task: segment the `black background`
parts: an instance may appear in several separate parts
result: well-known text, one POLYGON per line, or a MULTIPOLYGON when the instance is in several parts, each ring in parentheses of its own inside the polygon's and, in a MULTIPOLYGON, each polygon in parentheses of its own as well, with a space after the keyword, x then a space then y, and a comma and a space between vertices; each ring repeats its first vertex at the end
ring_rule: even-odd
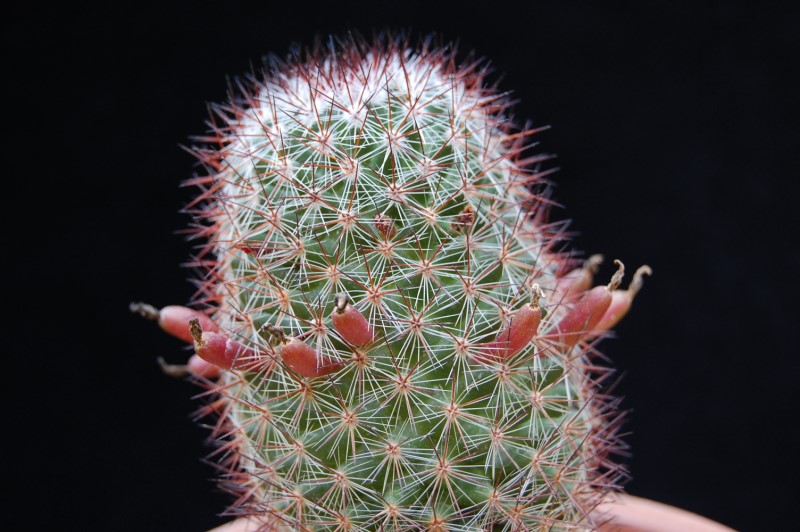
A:
POLYGON ((673 2, 528 2, 519 12, 498 1, 479 8, 405 1, 394 4, 216 3, 107 4, 101 7, 32 5, 5 12, 2 23, 4 153, 2 202, 7 310, 14 314, 3 340, 6 388, 3 478, 14 499, 5 509, 17 529, 76 527, 85 530, 201 530, 220 523, 228 498, 214 490, 212 467, 203 463, 205 431, 190 420, 196 386, 163 376, 153 360, 160 354, 175 362, 186 358, 180 343, 127 313, 128 301, 141 299, 159 305, 188 302, 193 289, 180 265, 192 250, 177 232, 190 222, 177 212, 192 194, 177 185, 194 172, 194 160, 178 146, 205 130, 206 102, 224 100, 227 76, 243 74, 267 52, 286 54, 291 44, 348 30, 413 29, 417 36, 433 31, 493 61, 503 88, 515 91, 517 117, 553 128, 537 137, 543 151, 559 154, 556 197, 568 207, 558 215, 572 218, 576 248, 624 260, 632 268, 646 262, 655 270, 614 339, 603 348, 624 375, 617 390, 632 413, 628 422, 632 493, 684 507, 743 530, 782 530, 795 523, 798 379, 796 289, 800 258, 790 223, 796 213, 799 140, 795 89, 788 84, 798 64, 798 11, 732 2, 696 2, 686 9, 673 2))

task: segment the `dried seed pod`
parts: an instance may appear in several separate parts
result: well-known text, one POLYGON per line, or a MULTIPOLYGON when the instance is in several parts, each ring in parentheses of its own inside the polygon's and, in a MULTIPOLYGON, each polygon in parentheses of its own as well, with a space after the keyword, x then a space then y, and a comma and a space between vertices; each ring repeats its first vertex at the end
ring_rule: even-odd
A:
POLYGON ((536 335, 542 316, 542 310, 538 303, 542 293, 537 283, 532 286, 532 298, 530 303, 525 305, 514 313, 505 329, 499 334, 495 340, 485 345, 475 357, 476 362, 487 364, 495 362, 503 362, 516 354, 526 347, 536 335))
POLYGON ((637 269, 631 282, 627 290, 614 290, 612 293, 612 300, 610 305, 595 328, 595 334, 610 330, 625 316, 630 309, 633 300, 643 284, 643 275, 652 275, 652 270, 648 265, 644 265, 637 269))
POLYGON ((377 214, 374 218, 374 222, 375 226, 383 237, 384 239, 388 240, 394 237, 397 232, 396 227, 392 219, 388 215, 384 214, 377 214))
POLYGON ((575 300, 581 296, 585 291, 590 289, 594 276, 604 259, 603 255, 595 254, 588 258, 580 268, 573 269, 557 280, 553 299, 554 301, 567 300, 575 300))
POLYGON ((204 360, 222 369, 237 369, 242 370, 252 368, 257 362, 259 357, 255 350, 246 347, 223 333, 203 330, 198 319, 194 318, 190 320, 190 330, 194 343, 196 354, 204 360))
POLYGON ((358 346, 365 346, 373 341, 374 335, 372 330, 367 320, 359 310, 354 307, 351 299, 344 293, 336 295, 335 302, 335 307, 331 317, 334 327, 344 340, 353 345, 358 346))
POLYGON ((624 265, 619 259, 613 262, 618 265, 618 269, 607 286, 601 286, 595 287, 585 293, 574 305, 567 314, 557 325, 559 343, 567 350, 571 348, 581 339, 595 329, 612 302, 612 293, 619 285, 624 275, 624 265))
POLYGON ((451 228, 453 232, 458 233, 466 232, 471 227, 474 222, 475 218, 474 210, 472 206, 468 204, 458 215, 455 220, 451 224, 451 228))
POLYGON ((298 338, 285 336, 280 349, 280 354, 283 361, 287 367, 302 377, 314 378, 330 374, 344 366, 342 362, 325 357, 318 356, 316 350, 298 338))

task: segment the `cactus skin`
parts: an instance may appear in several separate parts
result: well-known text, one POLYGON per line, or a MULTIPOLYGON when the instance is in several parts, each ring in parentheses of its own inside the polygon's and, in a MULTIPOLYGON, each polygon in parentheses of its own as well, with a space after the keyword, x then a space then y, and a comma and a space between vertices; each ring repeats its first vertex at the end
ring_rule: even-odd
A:
POLYGON ((549 190, 539 163, 549 157, 525 153, 532 130, 518 130, 508 121, 509 99, 484 85, 488 67, 481 61, 457 66, 451 50, 424 42, 415 50, 406 40, 382 38, 370 43, 354 38, 283 61, 272 60, 265 73, 239 81, 229 103, 212 106, 210 131, 193 150, 208 172, 189 181, 201 192, 187 210, 197 218, 195 236, 203 243, 193 264, 204 271, 194 307, 210 309, 221 333, 261 359, 246 367, 222 371, 219 381, 204 380, 217 397, 211 409, 222 417, 216 432, 226 487, 239 495, 230 514, 255 516, 266 530, 555 530, 592 528, 590 512, 608 489, 614 489, 626 472, 607 457, 619 447, 617 401, 602 394, 598 385, 610 372, 595 363, 595 352, 586 339, 561 346, 557 326, 573 305, 558 295, 559 274, 577 265, 564 251, 563 224, 548 222, 549 190), (285 362, 276 333, 307 344, 326 365, 325 371, 293 371, 285 362), (355 343, 342 337, 331 315, 344 307, 342 296, 367 320, 372 342, 353 313, 355 343), (511 318, 532 301, 534 283, 541 288, 543 316, 528 321, 538 329, 518 335, 511 318), (505 356, 481 357, 502 331, 525 339, 505 356))

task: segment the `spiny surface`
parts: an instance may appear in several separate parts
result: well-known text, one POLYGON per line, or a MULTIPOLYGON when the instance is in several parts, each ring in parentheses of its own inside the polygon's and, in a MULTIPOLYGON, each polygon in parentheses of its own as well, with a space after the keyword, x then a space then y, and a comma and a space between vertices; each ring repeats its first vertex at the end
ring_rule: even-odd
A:
POLYGON ((204 191, 191 209, 202 223, 197 235, 210 239, 195 263, 208 269, 196 302, 217 306, 215 319, 233 338, 258 353, 254 371, 226 371, 216 390, 223 420, 218 429, 230 483, 241 495, 236 511, 259 515, 267 528, 312 529, 452 530, 570 528, 582 526, 601 483, 599 468, 609 469, 604 456, 616 439, 601 418, 610 412, 587 373, 588 357, 583 344, 567 351, 546 337, 565 310, 554 300, 535 340, 510 359, 490 364, 475 356, 507 326, 515 311, 532 300, 535 282, 547 296, 553 294, 556 273, 568 259, 558 253, 561 225, 547 223, 547 190, 537 163, 546 157, 524 155, 530 131, 515 131, 508 122, 508 100, 484 85, 486 69, 482 62, 456 67, 451 51, 424 46, 416 52, 400 41, 389 44, 350 42, 337 49, 273 64, 269 74, 240 83, 231 103, 213 107, 211 145, 196 150, 210 174, 192 181, 204 191), (302 378, 284 365, 271 332, 278 329, 311 345, 321 358, 342 362, 341 369, 321 378, 302 378), (349 296, 375 333, 373 343, 360 347, 348 344, 330 324, 337 293, 349 296))

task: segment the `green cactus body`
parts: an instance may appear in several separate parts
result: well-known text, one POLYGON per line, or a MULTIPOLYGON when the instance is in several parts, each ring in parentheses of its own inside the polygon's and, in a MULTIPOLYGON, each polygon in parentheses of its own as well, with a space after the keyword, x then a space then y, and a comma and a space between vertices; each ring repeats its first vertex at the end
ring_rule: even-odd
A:
POLYGON ((371 44, 351 42, 334 50, 275 64, 263 78, 250 80, 230 103, 213 108, 213 133, 196 152, 210 172, 192 181, 204 191, 191 209, 202 227, 197 234, 209 240, 195 263, 206 268, 196 306, 212 306, 220 329, 257 355, 249 369, 225 371, 213 386, 222 420, 217 429, 228 482, 240 495, 235 511, 257 517, 265 529, 314 530, 508 530, 589 528, 587 513, 620 472, 605 459, 617 440, 607 420, 613 410, 594 382, 606 371, 589 363, 590 349, 582 342, 567 350, 552 339, 556 324, 569 309, 554 292, 558 273, 571 261, 561 252, 560 225, 547 222, 547 187, 537 163, 546 157, 525 157, 529 132, 516 130, 509 124, 507 98, 485 87, 482 62, 457 68, 449 51, 426 47, 414 52, 402 42, 371 44), (541 291, 545 315, 533 340, 509 357, 481 362, 479 355, 541 291), (307 343, 322 358, 338 362, 336 370, 317 378, 298 375, 283 362, 278 331, 307 343), (350 345, 331 324, 337 294, 346 294, 374 332, 373 341, 362 346, 350 345))

